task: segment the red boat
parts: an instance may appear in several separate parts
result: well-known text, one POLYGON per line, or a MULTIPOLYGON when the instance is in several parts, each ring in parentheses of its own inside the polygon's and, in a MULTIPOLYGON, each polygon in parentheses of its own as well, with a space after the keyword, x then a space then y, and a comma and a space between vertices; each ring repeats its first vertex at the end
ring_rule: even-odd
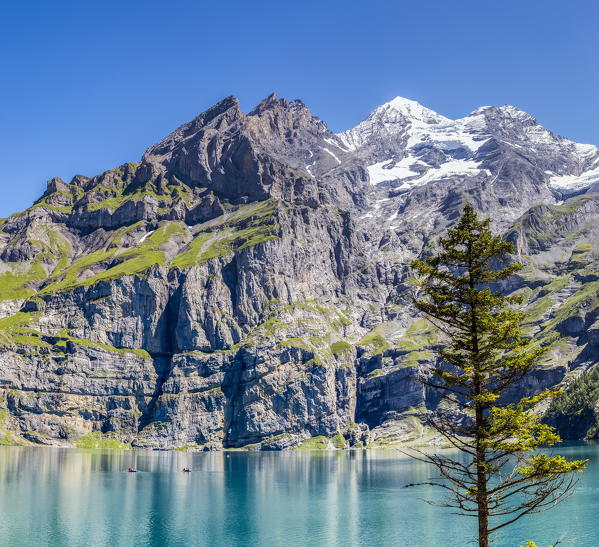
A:
POLYGON ((129 474, 130 473, 136 473, 137 471, 137 469, 130 467, 128 469, 129 474))

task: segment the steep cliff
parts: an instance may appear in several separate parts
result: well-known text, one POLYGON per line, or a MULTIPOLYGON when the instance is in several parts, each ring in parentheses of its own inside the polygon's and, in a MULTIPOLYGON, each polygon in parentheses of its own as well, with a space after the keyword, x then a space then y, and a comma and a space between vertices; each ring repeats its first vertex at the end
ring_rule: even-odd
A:
POLYGON ((52 178, 44 195, 29 209, 3 220, 0 230, 0 439, 7 443, 82 444, 120 443, 153 448, 200 447, 206 449, 253 447, 273 449, 312 444, 316 436, 338 447, 428 439, 418 416, 438 400, 416 381, 416 372, 436 358, 431 350, 443 340, 411 309, 408 264, 413 257, 427 252, 436 237, 456 218, 466 198, 494 220, 496 229, 514 241, 526 269, 508 287, 527 296, 531 333, 552 350, 521 391, 530 392, 571 380, 599 360, 592 333, 599 316, 598 233, 599 193, 594 186, 598 149, 556 137, 514 107, 483 108, 455 122, 402 98, 382 106, 352 131, 335 135, 300 102, 269 97, 248 114, 241 113, 237 99, 228 97, 147 150, 141 160, 92 177, 77 176, 69 183, 52 178))

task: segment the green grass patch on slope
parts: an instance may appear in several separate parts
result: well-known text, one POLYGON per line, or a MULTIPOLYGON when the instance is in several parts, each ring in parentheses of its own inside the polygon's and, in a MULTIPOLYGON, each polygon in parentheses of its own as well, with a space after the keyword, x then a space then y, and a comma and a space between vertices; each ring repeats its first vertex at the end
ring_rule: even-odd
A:
POLYGON ((567 319, 587 310, 593 309, 599 305, 599 281, 594 281, 583 284, 582 287, 561 304, 553 313, 551 318, 541 324, 541 331, 538 336, 538 339, 547 345, 556 342, 562 336, 556 328, 567 319))
POLYGON ((525 321, 526 326, 539 320, 555 303, 555 294, 560 291, 566 288, 572 280, 570 275, 565 275, 556 278, 549 283, 536 289, 531 296, 530 304, 526 308, 527 317, 525 321), (542 292, 543 296, 537 296, 542 292))
POLYGON ((145 349, 120 348, 107 344, 70 336, 65 328, 57 334, 48 335, 33 328, 41 316, 41 312, 19 312, 11 316, 0 319, 0 347, 11 348, 18 346, 25 346, 31 348, 42 348, 63 354, 69 342, 76 345, 122 354, 132 354, 141 359, 147 360, 152 358, 145 349), (44 339, 54 340, 54 345, 44 339))
POLYGON ((92 432, 75 439, 74 443, 77 448, 92 449, 130 449, 132 448, 130 444, 121 442, 110 434, 103 434, 100 432, 92 432))
POLYGON ((11 348, 17 346, 24 346, 38 348, 49 348, 52 346, 40 338, 41 333, 31 327, 36 323, 40 316, 39 312, 26 313, 24 312, 19 312, 11 316, 0 319, 0 346, 7 348, 11 348))
POLYGON ((0 301, 25 299, 33 295, 36 291, 32 288, 28 287, 29 284, 43 280, 47 274, 39 260, 35 260, 28 263, 17 263, 12 265, 12 269, 0 274, 0 301))
POLYGON ((134 355, 141 359, 147 360, 151 358, 150 354, 144 349, 120 348, 107 344, 91 340, 73 337, 62 331, 61 337, 64 341, 68 341, 80 346, 96 349, 100 349, 111 352, 125 354, 129 353, 134 355))
POLYGON ((347 353, 351 353, 353 350, 353 345, 345 341, 340 340, 333 343, 330 347, 331 351, 333 355, 341 355, 347 353))
POLYGON ((584 268, 587 264, 589 255, 593 248, 592 244, 587 243, 576 246, 572 251, 568 266, 571 269, 579 269, 584 268))
POLYGON ((428 320, 424 318, 420 318, 415 321, 409 326, 404 334, 397 344, 397 348, 401 350, 408 351, 423 350, 431 347, 438 343, 439 337, 438 332, 428 320))
MULTIPOLYGON (((107 249, 101 249, 79 258, 71 265, 54 275, 57 280, 43 289, 39 294, 45 294, 69 290, 83 286, 90 286, 102 281, 110 281, 124 276, 141 274, 153 266, 166 264, 166 255, 159 249, 165 244, 176 234, 184 234, 185 230, 180 222, 166 222, 150 235, 141 243, 134 247, 122 250, 117 247, 113 240, 113 245, 107 249), (85 271, 101 268, 101 264, 109 260, 113 261, 117 260, 121 262, 94 274, 84 277, 85 271)), ((118 243, 125 233, 121 232, 114 237, 119 239, 118 243)))
POLYGON ((95 188, 96 194, 92 197, 97 200, 86 204, 86 210, 92 212, 105 209, 112 213, 120 208, 129 201, 138 202, 142 200, 146 197, 151 196, 163 204, 162 212, 167 211, 167 206, 171 206, 172 202, 180 200, 184 202, 189 206, 193 199, 193 193, 185 184, 168 184, 165 189, 158 190, 157 181, 147 181, 144 186, 131 193, 125 193, 127 185, 123 179, 131 180, 138 166, 133 164, 129 164, 129 174, 125 174, 121 169, 113 170, 117 175, 117 180, 120 180, 123 184, 115 186, 103 186, 99 185, 95 188))
POLYGON ((359 345, 366 346, 371 346, 373 354, 381 353, 390 347, 389 343, 380 331, 380 327, 378 326, 364 336, 358 343, 359 345))
POLYGON ((280 228, 275 218, 276 208, 274 201, 267 201, 257 204, 253 204, 241 208, 224 219, 209 223, 197 233, 193 241, 169 264, 173 268, 185 269, 204 264, 209 260, 230 255, 273 239, 279 239, 278 232, 280 228))
POLYGON ((342 434, 338 433, 331 438, 332 443, 335 448, 340 449, 344 448, 346 445, 346 441, 342 434))
POLYGON ((37 286, 48 277, 44 264, 56 264, 53 268, 54 272, 67 267, 72 253, 72 247, 70 241, 57 230, 45 225, 35 226, 35 236, 28 240, 35 248, 41 251, 33 260, 14 263, 7 262, 3 264, 10 269, 0 274, 0 300, 17 300, 29 298, 35 294, 37 286))
POLYGON ((73 205, 53 205, 47 202, 47 198, 51 196, 48 196, 43 198, 35 204, 28 209, 31 210, 42 207, 48 210, 56 212, 65 213, 69 213, 73 212, 73 205))
POLYGON ((345 439, 341 433, 338 433, 329 439, 325 436, 317 436, 309 438, 298 445, 295 449, 298 450, 328 450, 331 446, 337 449, 343 449, 346 445, 345 439))
POLYGON ((329 439, 324 436, 317 436, 311 438, 304 441, 296 447, 296 450, 324 450, 328 449, 329 445, 329 439))

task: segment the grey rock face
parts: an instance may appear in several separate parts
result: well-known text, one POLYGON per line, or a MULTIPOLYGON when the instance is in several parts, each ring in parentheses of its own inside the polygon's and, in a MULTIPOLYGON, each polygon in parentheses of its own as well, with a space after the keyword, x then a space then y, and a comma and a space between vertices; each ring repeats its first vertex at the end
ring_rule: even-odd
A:
POLYGON ((591 325, 588 330, 589 341, 589 345, 595 350, 599 349, 599 321, 597 321, 591 325))
POLYGON ((550 348, 547 359, 518 391, 527 395, 563 382, 597 362, 599 201, 593 181, 598 149, 556 137, 514 107, 483 108, 460 120, 449 120, 413 102, 399 98, 378 109, 354 129, 336 136, 300 102, 269 97, 245 115, 234 97, 227 98, 148 149, 141 160, 90 178, 78 175, 69 183, 52 178, 45 193, 31 208, 2 222, 0 237, 0 440, 68 445, 84 442, 120 442, 150 448, 243 448, 276 450, 294 447, 313 437, 328 437, 331 446, 387 445, 392 442, 431 442, 420 418, 438 404, 438 397, 416 379, 435 360, 434 348, 444 343, 438 333, 415 315, 410 302, 409 262, 431 249, 436 238, 457 218, 467 198, 516 245, 516 257, 527 266, 506 288, 523 293, 531 314, 529 331, 550 348))

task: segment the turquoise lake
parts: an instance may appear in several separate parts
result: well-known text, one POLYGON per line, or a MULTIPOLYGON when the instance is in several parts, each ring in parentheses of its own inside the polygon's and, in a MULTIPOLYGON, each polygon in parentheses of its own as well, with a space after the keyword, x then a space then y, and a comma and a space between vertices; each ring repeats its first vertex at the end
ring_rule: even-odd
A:
MULTIPOLYGON (((171 546, 180 545, 219 546, 404 546, 415 547, 472 545, 474 520, 453 515, 447 510, 429 505, 418 498, 437 498, 441 492, 425 488, 403 489, 404 484, 425 479, 430 471, 426 466, 390 450, 373 450, 317 452, 273 452, 187 453, 0 447, 0 545, 5 546, 99 546, 108 545, 171 546), (140 469, 138 474, 126 473, 128 466, 140 469), (182 467, 192 467, 193 473, 181 473, 182 467)), ((599 445, 578 443, 561 447, 559 452, 569 457, 590 458, 590 469, 583 474, 575 494, 553 510, 521 520, 494 543, 501 547, 518 547, 525 539, 533 539, 542 547, 561 539, 561 545, 599 546, 599 445)))

